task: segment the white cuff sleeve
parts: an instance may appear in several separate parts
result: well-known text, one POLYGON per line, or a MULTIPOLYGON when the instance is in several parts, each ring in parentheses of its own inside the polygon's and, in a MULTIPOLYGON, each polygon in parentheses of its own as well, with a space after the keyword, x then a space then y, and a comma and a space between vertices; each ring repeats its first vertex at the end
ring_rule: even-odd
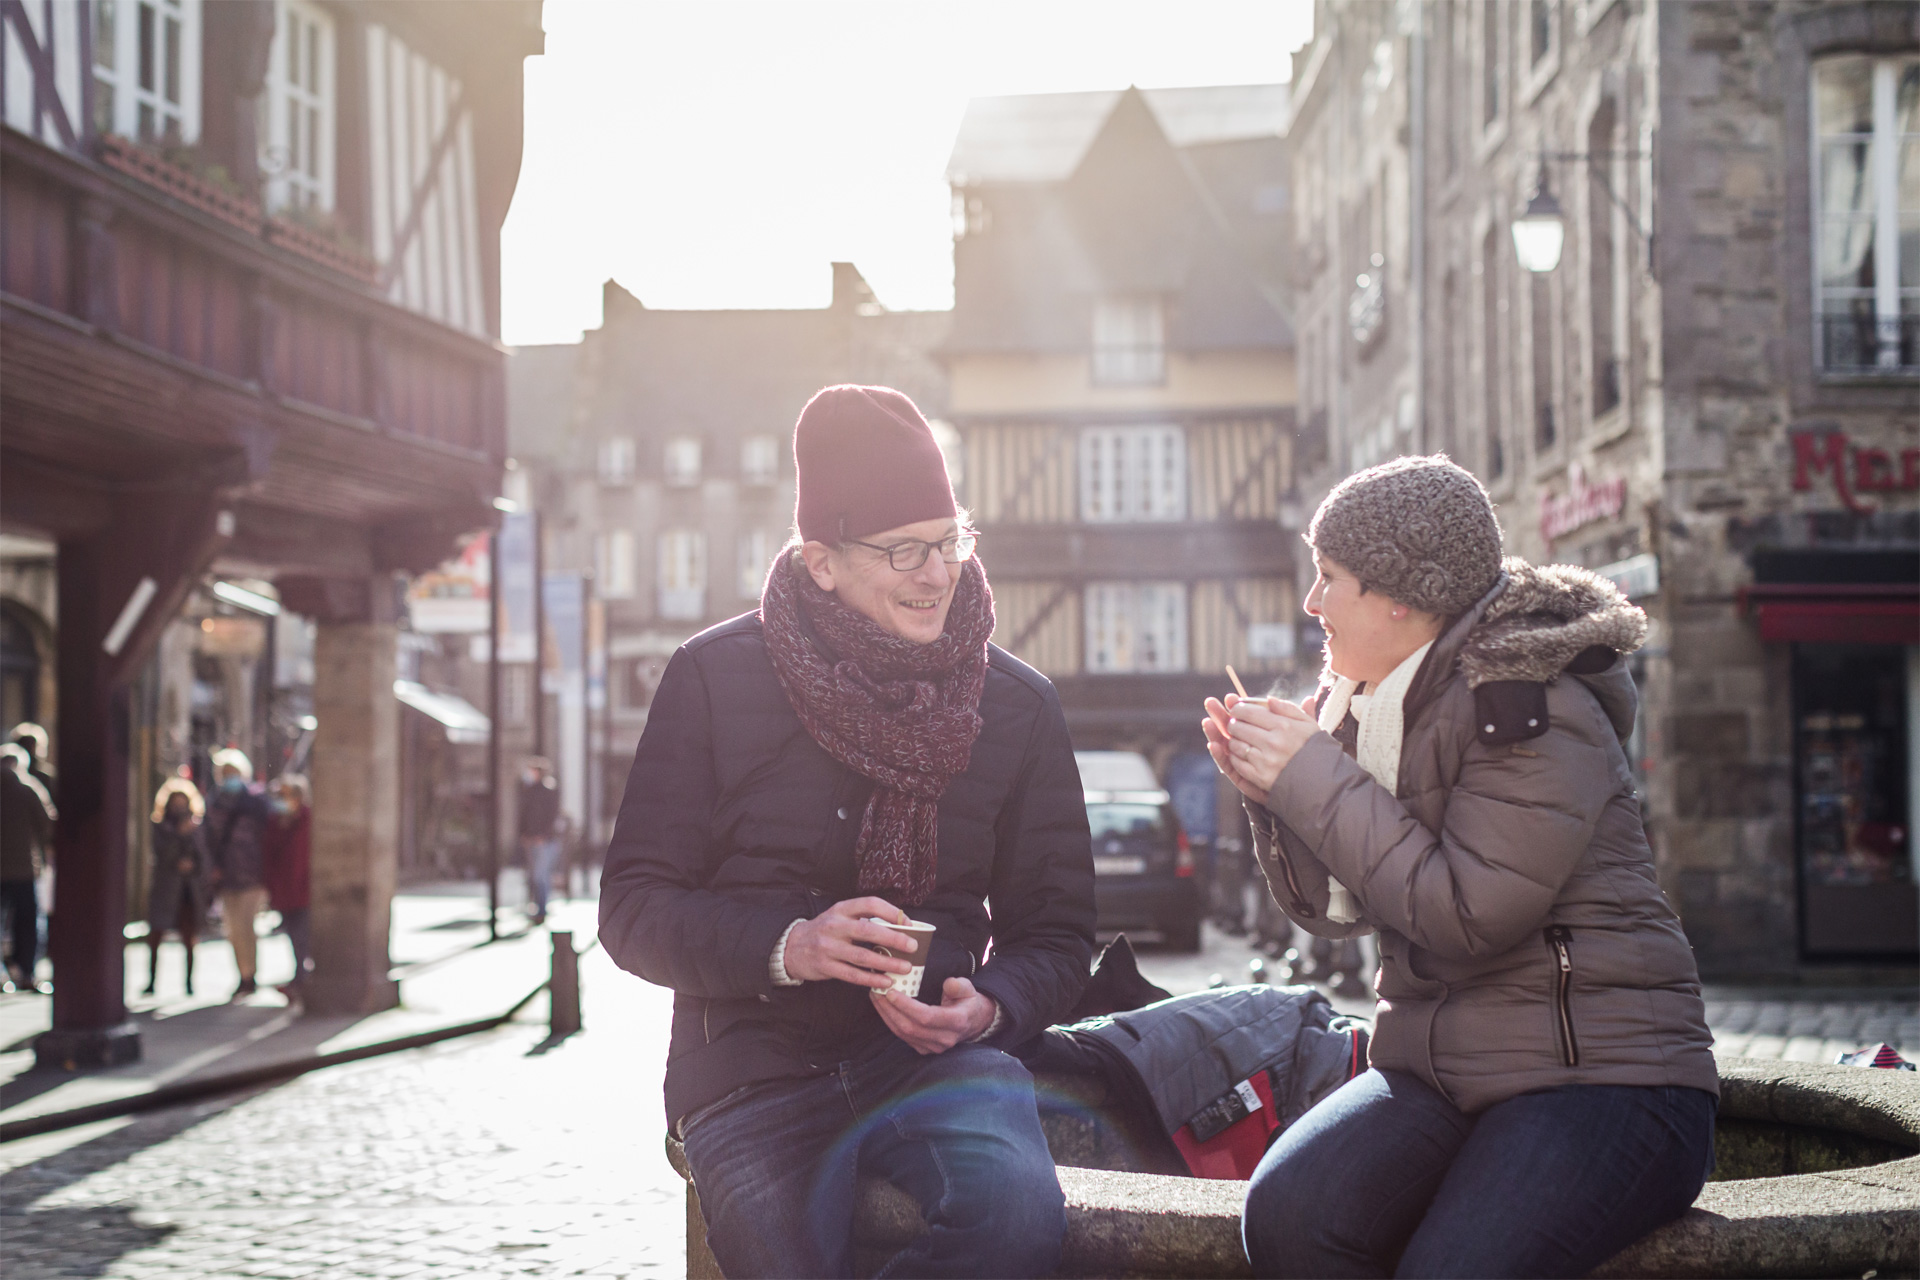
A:
POLYGON ((1003 1028, 1007 1020, 1004 1008, 995 1000, 995 1011, 994 1016, 987 1028, 978 1035, 972 1038, 971 1042, 981 1042, 991 1037, 1003 1028))
POLYGON ((784 954, 788 939, 794 927, 803 922, 804 918, 797 918, 786 927, 775 944, 768 961, 768 971, 773 984, 778 987, 795 987, 804 985, 804 980, 791 977, 786 970, 784 963, 784 954))

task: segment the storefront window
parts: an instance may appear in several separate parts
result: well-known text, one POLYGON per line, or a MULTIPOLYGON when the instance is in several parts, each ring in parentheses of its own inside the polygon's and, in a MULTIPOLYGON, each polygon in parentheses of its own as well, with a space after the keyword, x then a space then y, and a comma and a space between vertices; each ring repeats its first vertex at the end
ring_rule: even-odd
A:
POLYGON ((1799 644, 1794 649, 1795 752, 1804 951, 1809 959, 1853 957, 1896 958, 1920 951, 1920 903, 1914 885, 1907 776, 1906 653, 1900 646, 1799 644))

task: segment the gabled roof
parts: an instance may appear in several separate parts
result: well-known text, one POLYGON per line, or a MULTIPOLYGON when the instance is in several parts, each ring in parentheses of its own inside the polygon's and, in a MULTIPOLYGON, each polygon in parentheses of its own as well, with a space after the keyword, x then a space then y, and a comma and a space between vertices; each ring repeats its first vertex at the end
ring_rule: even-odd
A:
MULTIPOLYGON (((1101 91, 978 98, 968 104, 947 169, 948 182, 958 187, 989 183, 1056 182, 1074 173, 1125 91, 1101 91)), ((1175 147, 1284 135, 1289 119, 1289 85, 1281 84, 1186 87, 1140 90, 1167 137, 1175 147)))
MULTIPOLYGON (((1285 180, 1286 141, 1239 109, 1260 90, 1282 86, 1180 91, 1187 110, 1176 116, 1194 142, 1178 146, 1150 94, 1133 88, 1115 95, 1051 95, 1044 105, 1101 96, 1105 107, 1078 148, 1070 170, 1055 178, 978 184, 985 222, 955 242, 955 311, 944 353, 1081 352, 1090 348, 1092 308, 1102 296, 1154 296, 1164 304, 1168 348, 1183 351, 1288 347, 1294 339, 1285 311, 1285 201, 1264 200, 1261 191, 1285 180), (1250 137, 1214 136, 1253 129, 1250 137)), ((1059 161, 1064 113, 1006 113, 1030 122, 1053 122, 1033 134, 1051 166, 1059 161)))

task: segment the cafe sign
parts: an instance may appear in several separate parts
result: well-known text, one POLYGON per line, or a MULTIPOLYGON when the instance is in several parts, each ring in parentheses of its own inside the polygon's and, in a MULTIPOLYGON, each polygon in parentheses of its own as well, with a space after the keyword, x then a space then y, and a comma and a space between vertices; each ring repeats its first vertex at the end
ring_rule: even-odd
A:
POLYGON ((1920 491, 1920 447, 1901 450, 1896 458, 1892 451, 1852 443, 1845 433, 1835 430, 1791 432, 1794 461, 1793 490, 1805 492, 1813 488, 1817 478, 1824 478, 1833 486, 1843 506, 1851 512, 1866 514, 1876 509, 1876 504, 1861 495, 1920 491))
POLYGON ((1543 491, 1540 501, 1539 525, 1542 537, 1550 542, 1588 524, 1618 516, 1625 507, 1626 481, 1624 476, 1591 483, 1582 466, 1575 462, 1569 468, 1568 491, 1563 496, 1543 491))

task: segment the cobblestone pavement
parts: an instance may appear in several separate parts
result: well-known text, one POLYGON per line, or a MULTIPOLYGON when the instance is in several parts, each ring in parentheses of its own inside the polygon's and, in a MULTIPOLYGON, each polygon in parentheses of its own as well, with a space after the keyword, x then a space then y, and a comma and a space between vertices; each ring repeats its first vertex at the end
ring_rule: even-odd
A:
MULTIPOLYGON (((0 1146, 0 1232, 8 1280, 50 1280, 54 1277, 333 1277, 658 1276, 684 1273, 683 1185, 663 1157, 660 1100, 669 994, 619 974, 597 950, 583 961, 587 1032, 547 1048, 539 1021, 309 1075, 273 1089, 0 1146)), ((545 1018, 538 1002, 526 1017, 545 1018)))
MULTIPOLYGON (((315 1073, 278 1087, 0 1146, 0 1241, 7 1280, 301 1277, 675 1276, 684 1272, 683 1187, 661 1152, 660 1092, 670 995, 617 971, 598 949, 583 959, 586 1032, 546 1046, 543 1002, 500 1031, 315 1073)), ((1709 1015, 1723 1054, 1831 1060, 1833 1052, 1885 1039, 1914 1056, 1920 1044, 1914 1000, 1905 994, 1793 993, 1795 999, 1720 989, 1709 993, 1709 1015)), ((1142 949, 1142 970, 1173 989, 1195 989, 1217 971, 1229 982, 1245 981, 1248 944, 1210 931, 1204 952, 1192 957, 1142 949)))

